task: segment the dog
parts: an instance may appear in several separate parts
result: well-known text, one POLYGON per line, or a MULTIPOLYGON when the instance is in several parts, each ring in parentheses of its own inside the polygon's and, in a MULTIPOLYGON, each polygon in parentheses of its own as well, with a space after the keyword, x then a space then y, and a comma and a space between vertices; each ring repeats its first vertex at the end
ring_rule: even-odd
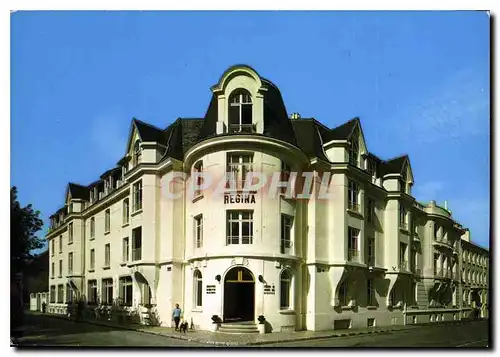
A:
POLYGON ((179 332, 182 333, 186 334, 188 327, 188 322, 184 320, 182 320, 181 324, 179 326, 179 332))

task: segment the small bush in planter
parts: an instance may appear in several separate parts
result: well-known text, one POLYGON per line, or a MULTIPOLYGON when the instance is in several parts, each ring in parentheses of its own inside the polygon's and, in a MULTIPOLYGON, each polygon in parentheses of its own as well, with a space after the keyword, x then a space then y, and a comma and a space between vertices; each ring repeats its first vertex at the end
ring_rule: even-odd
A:
POLYGON ((217 324, 221 322, 221 320, 219 316, 217 315, 213 315, 211 318, 214 324, 215 323, 217 324))
POLYGON ((263 315, 259 315, 258 319, 259 323, 260 324, 264 324, 265 320, 265 317, 263 315))

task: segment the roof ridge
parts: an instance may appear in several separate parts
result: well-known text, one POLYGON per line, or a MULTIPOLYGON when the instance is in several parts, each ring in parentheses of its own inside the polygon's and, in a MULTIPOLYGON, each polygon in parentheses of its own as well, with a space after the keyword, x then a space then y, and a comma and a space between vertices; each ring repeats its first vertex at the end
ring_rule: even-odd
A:
POLYGON ((388 159, 384 160, 383 161, 387 162, 402 158, 406 157, 409 158, 409 155, 407 154, 401 154, 403 155, 393 157, 393 158, 388 159))
POLYGON ((133 121, 137 122, 144 125, 148 126, 159 131, 164 131, 164 130, 156 126, 145 122, 134 117, 133 116, 133 121))

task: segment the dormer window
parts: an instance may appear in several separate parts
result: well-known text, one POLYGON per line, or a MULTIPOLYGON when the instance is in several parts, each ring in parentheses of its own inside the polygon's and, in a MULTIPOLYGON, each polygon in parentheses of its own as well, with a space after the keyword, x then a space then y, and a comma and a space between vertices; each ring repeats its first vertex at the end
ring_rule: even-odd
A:
POLYGON ((374 161, 372 160, 367 159, 366 166, 367 164, 367 171, 372 178, 373 183, 374 182, 376 177, 376 165, 374 161))
POLYGON ((356 135, 353 135, 353 136, 350 142, 349 153, 349 163, 355 166, 358 166, 358 161, 359 147, 358 140, 356 135))
POLYGON ((141 152, 140 141, 138 140, 137 139, 134 145, 133 156, 133 165, 136 166, 141 162, 141 152))
POLYGON ((255 128, 253 124, 252 107, 252 101, 251 96, 249 92, 245 90, 237 90, 230 95, 229 102, 229 132, 233 133, 236 132, 254 132, 255 128))

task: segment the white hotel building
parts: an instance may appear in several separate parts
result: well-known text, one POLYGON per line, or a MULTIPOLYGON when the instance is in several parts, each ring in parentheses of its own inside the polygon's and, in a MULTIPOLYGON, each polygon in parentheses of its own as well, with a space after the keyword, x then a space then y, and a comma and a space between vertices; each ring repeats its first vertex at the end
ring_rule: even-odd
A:
MULTIPOLYGON (((357 118, 331 129, 312 118, 289 117, 278 88, 248 66, 238 65, 227 69, 211 89, 213 94, 205 116, 201 118, 178 119, 164 129, 133 119, 124 157, 90 185, 68 184, 64 206, 51 216, 51 227, 47 235, 50 252, 50 313, 61 313, 69 302, 82 295, 88 303, 110 304, 116 300, 132 309, 155 307, 162 325, 171 326, 171 311, 177 302, 197 329, 210 329, 213 315, 218 315, 224 322, 255 321, 264 314, 270 330, 322 330, 461 319, 478 306, 483 316, 487 316, 489 252, 471 242, 469 231, 453 220, 450 210, 433 202, 421 205, 411 194, 414 179, 408 155, 385 161, 371 153, 366 146, 360 122, 357 118), (189 193, 193 180, 172 179, 180 172, 189 177, 198 171, 213 178, 223 178, 226 172, 235 172, 238 186, 244 174, 250 170, 270 176, 274 173, 314 172, 313 190, 317 191, 326 172, 332 175, 322 182, 333 198, 323 200, 314 194, 309 198, 287 197, 281 188, 273 198, 260 189, 242 199, 237 198, 238 187, 225 188, 220 196, 212 188, 189 193), (173 190, 182 194, 176 199, 167 196, 173 190)), ((302 193, 299 179, 294 193, 302 193)))

